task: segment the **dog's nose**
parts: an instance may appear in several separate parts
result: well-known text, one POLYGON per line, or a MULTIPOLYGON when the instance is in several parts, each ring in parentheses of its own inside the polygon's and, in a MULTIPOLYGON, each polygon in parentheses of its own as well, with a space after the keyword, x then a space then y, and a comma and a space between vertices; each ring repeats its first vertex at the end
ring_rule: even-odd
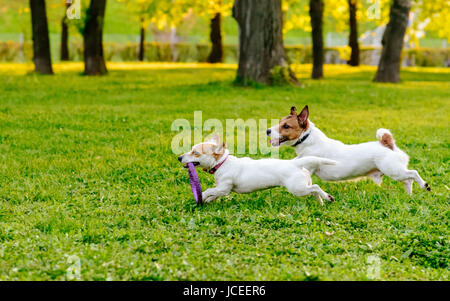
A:
POLYGON ((178 157, 178 159, 181 163, 182 161, 183 155, 182 155, 178 157))
POLYGON ((268 137, 271 133, 271 129, 268 129, 266 132, 268 137))

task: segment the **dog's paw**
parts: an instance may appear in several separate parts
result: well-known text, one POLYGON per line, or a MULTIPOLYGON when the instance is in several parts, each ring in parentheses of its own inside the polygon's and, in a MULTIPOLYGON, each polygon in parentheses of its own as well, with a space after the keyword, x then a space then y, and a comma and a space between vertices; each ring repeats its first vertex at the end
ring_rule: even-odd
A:
POLYGON ((211 197, 213 196, 204 196, 202 199, 202 200, 204 204, 207 203, 211 202, 213 198, 211 197))
POLYGON ((424 186, 427 191, 431 191, 431 188, 429 184, 427 183, 426 182, 424 186))
POLYGON ((208 195, 203 195, 202 200, 203 200, 203 204, 209 203, 216 199, 217 198, 213 195, 210 195, 206 194, 208 195))
POLYGON ((334 202, 335 200, 333 196, 329 194, 328 195, 328 199, 330 202, 334 202))

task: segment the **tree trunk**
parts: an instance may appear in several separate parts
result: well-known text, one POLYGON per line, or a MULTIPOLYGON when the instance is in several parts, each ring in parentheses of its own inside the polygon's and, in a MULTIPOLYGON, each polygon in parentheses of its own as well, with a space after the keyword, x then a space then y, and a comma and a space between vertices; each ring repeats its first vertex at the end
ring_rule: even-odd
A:
POLYGON ((221 15, 220 13, 216 13, 214 17, 211 20, 210 26, 211 30, 210 34, 210 38, 212 45, 211 51, 208 57, 207 62, 212 63, 219 63, 223 62, 223 50, 221 30, 221 15))
POLYGON ((383 35, 382 42, 383 47, 377 72, 374 81, 379 82, 391 82, 395 83, 400 81, 400 72, 401 54, 404 42, 404 37, 408 23, 411 0, 394 0, 390 10, 390 19, 383 35))
POLYGON ((313 64, 312 79, 318 79, 323 77, 323 70, 324 52, 322 25, 323 21, 323 12, 324 6, 322 0, 310 0, 310 13, 312 32, 313 54, 313 64))
POLYGON ((89 9, 87 10, 86 22, 83 35, 84 39, 84 52, 85 74, 88 75, 102 75, 107 73, 103 52, 102 34, 103 30, 104 16, 106 4, 106 0, 91 0, 89 9))
POLYGON ((53 74, 50 51, 50 44, 49 39, 47 19, 46 12, 45 0, 30 0, 31 19, 32 27, 33 49, 34 52, 33 59, 35 67, 35 71, 42 74, 53 74))
POLYGON ((139 61, 143 61, 144 60, 145 52, 145 32, 144 21, 141 17, 140 28, 140 38, 139 51, 139 55, 138 59, 139 61))
POLYGON ((239 63, 236 80, 236 83, 246 85, 256 82, 266 84, 297 83, 297 79, 289 67, 288 60, 283 45, 281 0, 235 0, 233 8, 233 16, 236 20, 239 26, 239 63))
POLYGON ((350 59, 347 63, 351 66, 359 66, 360 62, 359 46, 358 41, 357 21, 356 16, 357 4, 356 0, 348 0, 349 8, 349 23, 350 27, 349 42, 349 46, 351 49, 351 54, 350 59))
POLYGON ((66 6, 64 12, 64 16, 61 23, 62 26, 61 31, 61 35, 60 56, 60 60, 63 61, 68 61, 69 59, 68 41, 69 37, 67 19, 68 21, 67 14, 67 10, 70 6, 70 3, 66 3, 66 6))

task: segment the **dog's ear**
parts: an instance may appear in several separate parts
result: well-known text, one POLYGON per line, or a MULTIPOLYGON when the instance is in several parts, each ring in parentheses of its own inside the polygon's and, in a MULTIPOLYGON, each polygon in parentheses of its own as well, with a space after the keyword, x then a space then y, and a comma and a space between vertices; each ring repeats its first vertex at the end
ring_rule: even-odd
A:
POLYGON ((214 154, 218 155, 222 155, 225 151, 226 147, 226 145, 224 141, 223 143, 216 146, 212 149, 214 154))
POLYGON ((296 106, 292 106, 291 108, 290 115, 298 116, 297 115, 296 106))
POLYGON ((212 143, 219 145, 220 139, 220 137, 218 133, 216 133, 210 138, 211 139, 207 142, 212 143))
POLYGON ((302 110, 300 114, 299 113, 298 118, 299 124, 303 124, 307 121, 309 116, 309 112, 308 105, 306 105, 302 110))

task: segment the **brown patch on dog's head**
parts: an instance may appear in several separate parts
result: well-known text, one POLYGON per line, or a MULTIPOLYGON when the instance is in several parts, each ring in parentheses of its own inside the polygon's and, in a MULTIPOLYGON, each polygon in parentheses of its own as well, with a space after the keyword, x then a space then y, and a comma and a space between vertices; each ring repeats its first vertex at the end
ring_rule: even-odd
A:
POLYGON ((226 145, 224 142, 223 143, 217 146, 216 147, 213 153, 213 155, 216 161, 220 159, 221 156, 225 153, 226 145))
POLYGON ((385 133, 382 137, 380 141, 381 144, 386 147, 392 150, 394 150, 394 144, 395 144, 391 135, 387 133, 385 133))
POLYGON ((196 157, 200 157, 202 155, 212 155, 217 161, 224 153, 226 148, 226 144, 224 142, 220 144, 220 138, 218 134, 215 134, 208 142, 202 143, 197 145, 192 149, 191 154, 196 157))
POLYGON ((214 143, 206 142, 207 143, 202 143, 195 146, 194 147, 190 153, 190 155, 194 156, 195 157, 199 157, 203 155, 212 155, 216 160, 219 158, 224 154, 226 147, 225 143, 220 144, 218 145, 214 143))
POLYGON ((210 153, 208 154, 212 154, 212 155, 216 161, 220 159, 221 156, 225 153, 226 145, 224 142, 220 144, 213 144, 211 148, 209 149, 210 153))
POLYGON ((182 163, 187 167, 189 163, 193 163, 195 167, 196 166, 200 166, 206 168, 210 168, 216 164, 215 162, 219 160, 223 156, 226 151, 226 147, 225 143, 219 143, 220 138, 218 135, 214 135, 208 142, 204 142, 194 145, 191 151, 182 155, 177 158, 182 163))
POLYGON ((206 154, 210 154, 212 153, 212 149, 214 146, 214 144, 208 143, 202 143, 194 146, 190 154, 196 157, 199 157, 206 154))
POLYGON ((291 109, 291 114, 281 119, 279 126, 278 131, 285 141, 288 140, 295 140, 299 138, 303 132, 307 130, 309 126, 308 118, 309 114, 308 106, 305 106, 302 110, 300 114, 297 114, 296 108, 294 105, 291 109))

